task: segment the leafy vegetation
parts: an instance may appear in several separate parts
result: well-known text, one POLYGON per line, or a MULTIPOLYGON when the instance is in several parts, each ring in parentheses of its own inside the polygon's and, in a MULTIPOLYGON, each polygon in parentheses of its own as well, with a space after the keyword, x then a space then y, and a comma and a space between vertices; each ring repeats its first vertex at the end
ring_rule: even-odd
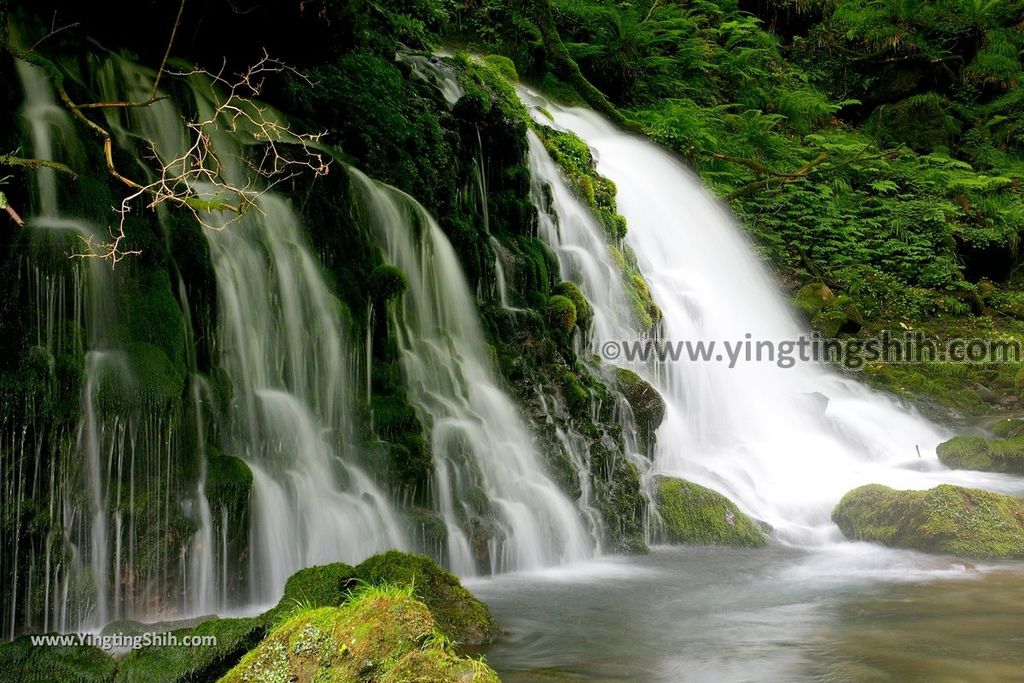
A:
MULTIPOLYGON (((632 125, 683 157, 720 196, 728 200, 767 261, 794 290, 820 282, 858 311, 858 326, 849 326, 832 314, 815 321, 823 332, 853 334, 911 327, 944 336, 1007 334, 1021 339, 1023 315, 1015 304, 1019 295, 1020 232, 1024 226, 1021 96, 1022 8, 1010 0, 770 0, 752 5, 702 1, 686 3, 551 0, 551 15, 566 49, 588 81, 604 93, 632 125)), ((558 82, 557 70, 546 65, 552 51, 544 38, 544 13, 535 3, 501 11, 484 1, 477 14, 492 25, 470 37, 483 50, 503 52, 552 95, 571 100, 590 100, 579 88, 558 82)), ((931 367, 895 368, 875 366, 868 379, 900 393, 925 394, 947 407, 971 414, 991 409, 947 386, 941 371, 931 367)), ((579 181, 581 151, 556 138, 545 141, 585 197, 601 195, 579 181)), ((970 368, 967 379, 1009 397, 1016 394, 1003 369, 989 365, 970 368)))

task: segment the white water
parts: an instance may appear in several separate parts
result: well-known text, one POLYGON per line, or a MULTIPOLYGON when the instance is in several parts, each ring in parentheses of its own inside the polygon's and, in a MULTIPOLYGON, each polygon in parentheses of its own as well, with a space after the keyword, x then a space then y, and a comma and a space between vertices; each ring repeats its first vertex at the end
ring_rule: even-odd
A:
MULTIPOLYGON (((228 558, 224 510, 211 510, 204 494, 205 462, 200 462, 194 500, 166 502, 186 507, 200 525, 181 570, 182 613, 203 614, 244 603, 263 604, 278 598, 288 576, 303 567, 335 561, 357 562, 376 552, 408 546, 390 499, 361 468, 353 398, 360 380, 355 376, 356 348, 349 338, 347 320, 341 304, 328 289, 320 264, 312 254, 297 215, 284 198, 269 191, 253 196, 255 203, 242 218, 221 229, 204 229, 218 289, 215 354, 231 385, 231 411, 218 430, 222 452, 244 459, 254 475, 249 511, 248 596, 230 594, 229 573, 236 576, 238 558, 228 558)), ((148 107, 133 109, 126 121, 117 113, 108 114, 108 124, 120 144, 131 150, 137 137, 152 141, 152 151, 164 162, 181 155, 189 139, 181 112, 166 98, 148 107)), ((98 79, 108 100, 143 98, 153 80, 152 72, 113 57, 99 70, 98 79)), ((212 137, 224 181, 249 186, 244 135, 217 131, 212 137)), ((97 519, 93 526, 91 554, 101 592, 111 582, 104 569, 117 546, 97 519)), ((186 405, 195 411, 200 442, 207 436, 201 405, 210 401, 204 378, 194 377, 186 405)), ((193 91, 201 118, 211 116, 213 92, 208 82, 196 77, 193 91)), ((103 599, 96 610, 99 623, 123 614, 144 618, 155 616, 168 606, 105 612, 103 599)), ((84 407, 86 445, 91 440, 91 393, 87 388, 84 407)), ((171 445, 140 445, 140 456, 155 452, 176 455, 171 445)), ((114 561, 115 572, 132 571, 132 555, 114 561)), ((93 498, 103 497, 103 478, 93 483, 93 498)), ((208 225, 216 226, 223 216, 210 215, 208 225)), ((193 455, 205 460, 205 444, 193 455)), ((120 590, 119 574, 114 574, 114 591, 120 590)))
MULTIPOLYGON (((843 494, 858 485, 875 482, 901 488, 927 488, 944 481, 1003 491, 1019 490, 1019 482, 1005 476, 947 470, 935 459, 934 448, 949 434, 887 398, 818 365, 804 364, 785 370, 769 362, 742 362, 730 369, 727 363, 667 362, 644 372, 667 401, 666 418, 657 433, 656 470, 690 479, 725 493, 751 514, 774 525, 781 540, 800 545, 817 545, 838 540, 838 531, 830 522, 830 511, 843 494), (818 394, 828 398, 827 409, 818 394)), ((664 315, 662 337, 667 341, 700 340, 735 343, 745 340, 796 340, 803 330, 733 219, 692 174, 657 145, 619 131, 593 111, 558 106, 523 91, 537 122, 575 132, 594 149, 599 172, 616 183, 619 209, 630 226, 625 243, 636 252, 639 267, 664 315), (536 105, 553 115, 550 120, 536 105)), ((556 185, 555 198, 562 225, 552 238, 565 270, 579 273, 595 309, 595 338, 622 339, 620 278, 610 273, 606 247, 597 243, 597 223, 580 213, 582 207, 556 185)), ((544 151, 533 141, 534 156, 544 151)))
POLYGON ((402 372, 412 401, 428 427, 435 470, 433 496, 448 531, 448 565, 461 576, 545 567, 583 559, 592 553, 591 542, 574 505, 546 475, 540 456, 515 404, 500 387, 481 329, 476 306, 454 250, 432 217, 411 198, 350 168, 353 188, 365 207, 366 218, 389 264, 400 268, 408 277, 409 289, 390 310, 391 326, 398 338, 402 372))
MULTIPOLYGON (((259 195, 256 206, 223 230, 205 230, 217 281, 219 359, 232 381, 235 405, 231 435, 225 448, 246 460, 254 476, 250 516, 250 599, 260 603, 279 595, 287 578, 301 568, 334 561, 356 562, 385 549, 405 546, 405 540, 389 499, 359 466, 353 399, 360 385, 354 371, 356 357, 339 302, 329 290, 294 211, 286 200, 270 192, 259 195)), ((238 142, 222 134, 216 142, 228 180, 242 184, 246 172, 238 142)), ((210 106, 199 85, 197 92, 200 110, 210 106)))

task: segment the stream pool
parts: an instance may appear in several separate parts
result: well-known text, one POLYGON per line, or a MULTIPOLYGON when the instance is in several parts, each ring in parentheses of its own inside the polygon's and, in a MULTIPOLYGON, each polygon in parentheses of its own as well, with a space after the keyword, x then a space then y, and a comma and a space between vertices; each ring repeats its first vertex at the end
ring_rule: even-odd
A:
POLYGON ((840 543, 808 551, 776 545, 760 550, 709 547, 655 548, 648 556, 607 558, 557 570, 512 574, 466 584, 489 605, 505 632, 503 639, 484 653, 507 683, 549 683, 553 681, 636 682, 890 681, 967 682, 1024 681, 1024 563, 982 564, 859 543, 840 543))

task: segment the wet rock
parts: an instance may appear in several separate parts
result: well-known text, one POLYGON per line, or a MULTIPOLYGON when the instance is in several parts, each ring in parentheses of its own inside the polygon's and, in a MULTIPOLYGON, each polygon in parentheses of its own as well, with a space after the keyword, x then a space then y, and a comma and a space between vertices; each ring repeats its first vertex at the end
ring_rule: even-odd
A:
POLYGON ((887 546, 984 559, 1024 559, 1024 499, 950 485, 942 485, 926 491, 900 491, 876 484, 859 487, 846 494, 833 511, 832 519, 848 538, 879 543, 887 546))

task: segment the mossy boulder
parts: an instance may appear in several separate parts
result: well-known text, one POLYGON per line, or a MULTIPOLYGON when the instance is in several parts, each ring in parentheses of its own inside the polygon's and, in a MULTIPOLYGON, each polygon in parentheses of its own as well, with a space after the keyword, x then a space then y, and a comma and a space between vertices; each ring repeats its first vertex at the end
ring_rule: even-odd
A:
POLYGON ((940 444, 937 448, 937 456, 942 463, 949 468, 1019 474, 1024 474, 1024 435, 1006 439, 987 439, 980 436, 962 435, 940 444))
POLYGON ((663 421, 666 408, 664 400, 657 390, 633 371, 623 368, 615 368, 614 372, 615 386, 622 394, 632 411, 638 431, 637 437, 640 448, 646 453, 652 454, 654 443, 654 434, 663 421))
POLYGON ((388 265, 379 265, 369 274, 368 289, 372 300, 379 303, 389 301, 405 293, 408 288, 408 279, 404 272, 398 268, 388 265))
POLYGON ((211 509, 216 511, 227 510, 231 519, 239 520, 246 518, 253 481, 253 475, 246 462, 237 457, 215 454, 208 457, 205 490, 211 509))
POLYGON ((237 619, 215 619, 204 622, 193 628, 176 630, 171 632, 180 642, 185 637, 213 636, 216 640, 214 644, 185 647, 169 647, 165 645, 155 645, 133 650, 122 659, 118 667, 115 683, 189 683, 195 681, 215 681, 223 675, 264 638, 267 629, 259 618, 241 618, 237 619))
POLYGON ((899 491, 876 483, 855 489, 846 494, 832 512, 832 519, 848 538, 879 543, 889 546, 982 559, 1003 559, 1024 558, 1024 499, 973 489, 944 484, 926 491, 899 491))
POLYGON ((576 314, 576 318, 575 323, 578 328, 584 331, 588 329, 593 319, 593 310, 589 303, 582 292, 576 284, 567 281, 563 281, 554 287, 553 292, 557 295, 563 296, 568 299, 573 303, 576 314))
POLYGON ((104 651, 96 647, 85 645, 61 646, 34 646, 28 635, 0 645, 0 679, 22 683, 51 683, 58 681, 81 683, 107 683, 114 680, 116 661, 104 651))
POLYGON ((499 635, 499 630, 487 606, 472 595, 461 583, 457 577, 443 569, 429 557, 395 551, 389 551, 369 558, 355 568, 355 578, 372 585, 387 584, 401 586, 412 586, 414 596, 425 603, 430 610, 441 632, 450 639, 465 644, 480 644, 490 642, 499 635))
POLYGON ((486 683, 499 681, 496 673, 480 661, 458 656, 438 628, 427 606, 413 597, 412 588, 368 587, 361 591, 342 607, 323 607, 299 612, 274 628, 268 636, 222 679, 223 683, 239 683, 253 681, 300 681, 313 680, 352 683, 419 682, 486 683))
POLYGON ((741 512, 734 503, 719 493, 685 480, 660 475, 656 481, 656 499, 657 509, 662 521, 661 533, 664 541, 675 544, 728 545, 746 547, 764 547, 768 542, 760 525, 741 512))
POLYGON ((561 334, 566 335, 570 334, 576 325, 578 316, 576 308, 572 301, 568 297, 561 295, 552 295, 548 300, 546 309, 547 319, 552 328, 561 334))
MULTIPOLYGON (((996 437, 1004 439, 1010 439, 1019 436, 1024 436, 1024 420, 1018 419, 1006 419, 998 422, 992 426, 991 431, 996 437)), ((1021 371, 1024 372, 1024 367, 1021 371)))
POLYGON ((263 620, 268 623, 274 623, 283 617, 300 609, 308 609, 329 606, 339 606, 347 600, 351 592, 358 584, 355 568, 341 562, 305 568, 290 576, 285 585, 283 596, 275 607, 263 615, 263 620))
POLYGON ((854 301, 850 297, 843 295, 838 296, 826 285, 819 282, 806 285, 799 290, 794 299, 794 305, 802 312, 813 327, 821 332, 824 337, 831 338, 841 334, 853 334, 859 331, 862 325, 862 316, 854 301))

